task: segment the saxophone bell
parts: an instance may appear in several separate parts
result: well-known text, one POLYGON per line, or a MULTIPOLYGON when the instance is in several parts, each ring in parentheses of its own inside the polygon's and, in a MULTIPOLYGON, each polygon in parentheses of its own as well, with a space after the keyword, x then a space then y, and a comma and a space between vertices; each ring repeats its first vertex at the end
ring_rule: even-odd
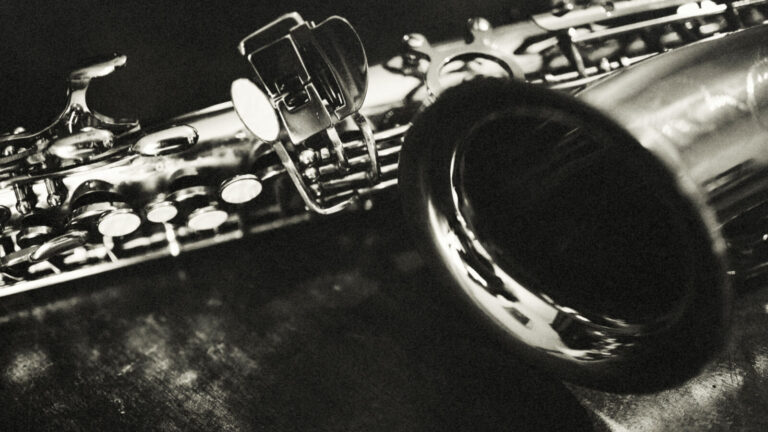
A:
POLYGON ((546 89, 508 80, 479 79, 449 90, 415 120, 401 154, 399 181, 406 212, 413 220, 424 253, 495 330, 528 359, 576 382, 622 391, 654 390, 676 384, 694 375, 723 344, 729 321, 733 278, 753 277, 768 257, 753 245, 764 241, 765 227, 749 212, 764 214, 768 92, 764 42, 768 36, 768 27, 761 26, 685 47, 643 62, 587 88, 575 98, 546 89))

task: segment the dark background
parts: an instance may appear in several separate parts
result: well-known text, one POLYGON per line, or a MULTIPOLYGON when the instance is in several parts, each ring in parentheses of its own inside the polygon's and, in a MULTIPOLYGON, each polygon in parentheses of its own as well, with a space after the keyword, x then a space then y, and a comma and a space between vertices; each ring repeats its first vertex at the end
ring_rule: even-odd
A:
POLYGON ((5 1, 0 3, 0 85, 3 91, 0 131, 11 130, 18 125, 42 127, 62 109, 66 89, 64 78, 82 59, 118 51, 128 56, 128 67, 107 79, 94 82, 91 94, 94 108, 110 115, 137 117, 145 123, 228 100, 230 83, 236 78, 250 75, 249 67, 236 50, 237 43, 245 36, 284 13, 298 10, 305 19, 319 21, 330 15, 337 14, 346 17, 358 30, 372 64, 397 54, 402 34, 418 31, 435 41, 462 36, 467 17, 484 16, 496 25, 509 22, 510 12, 516 3, 520 14, 541 10, 546 3, 540 0, 529 2, 453 0, 441 1, 296 1, 119 1, 74 0, 65 2, 35 1, 5 1))
MULTIPOLYGON (((461 312, 444 303, 443 288, 414 251, 396 201, 386 201, 370 214, 344 216, 20 295, 0 299, 0 430, 328 430, 332 431, 491 430, 765 430, 767 422, 768 368, 766 290, 754 290, 740 297, 730 346, 702 374, 679 388, 648 395, 607 394, 565 384, 524 365, 464 319, 461 312)), ((128 68, 94 84, 90 105, 110 116, 136 116, 146 124, 226 100, 231 81, 250 72, 234 48, 242 37, 284 12, 299 10, 307 19, 320 20, 330 14, 344 15, 357 27, 373 63, 396 53, 401 34, 417 30, 436 40, 460 36, 467 16, 484 16, 496 24, 507 22, 513 1, 415 1, 256 2, 112 2, 75 0, 59 4, 41 1, 0 3, 0 132, 19 126, 43 127, 63 106, 66 72, 84 58, 117 50, 128 55, 128 68)), ((519 2, 523 14, 541 9, 543 2, 519 2)))

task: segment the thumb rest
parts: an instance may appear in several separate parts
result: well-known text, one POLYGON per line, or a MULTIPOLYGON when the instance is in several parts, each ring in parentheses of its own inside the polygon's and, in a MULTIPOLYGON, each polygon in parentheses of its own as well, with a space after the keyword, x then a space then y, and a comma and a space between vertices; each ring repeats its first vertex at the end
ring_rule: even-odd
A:
MULTIPOLYGON (((175 118, 161 125, 141 126, 138 121, 109 118, 90 109, 85 100, 90 80, 101 78, 126 65, 126 56, 118 55, 92 62, 69 75, 69 92, 65 110, 49 127, 35 133, 19 129, 0 137, 0 251, 1 297, 85 276, 304 222, 318 215, 370 209, 378 193, 397 185, 399 176, 408 209, 422 208, 413 201, 433 199, 416 185, 429 169, 421 166, 419 143, 409 142, 409 129, 417 123, 416 137, 435 132, 419 122, 448 105, 440 96, 484 76, 500 76, 514 82, 576 94, 594 106, 619 106, 605 100, 622 96, 601 91, 622 78, 631 84, 633 64, 666 67, 677 51, 696 42, 750 27, 758 27, 758 40, 768 38, 766 1, 691 2, 668 0, 637 0, 579 6, 567 1, 551 12, 493 29, 484 18, 469 19, 464 40, 431 45, 422 34, 405 35, 401 53, 384 63, 370 68, 359 37, 348 21, 334 16, 318 24, 304 21, 298 13, 286 14, 243 39, 237 48, 254 69, 253 77, 238 79, 231 84, 231 101, 175 118), (411 152, 406 172, 397 172, 402 147, 411 152)), ((523 340, 535 354, 523 355, 549 366, 581 381, 602 385, 628 365, 625 347, 635 349, 637 333, 644 339, 667 324, 640 326, 618 320, 599 321, 559 304, 543 293, 537 296, 555 310, 543 324, 531 318, 536 312, 515 305, 523 300, 483 287, 518 324, 507 324, 497 315, 499 306, 475 305, 517 341, 523 340), (512 326, 543 326, 557 333, 555 348, 530 337, 553 338, 552 333, 525 335, 512 326), (585 334, 580 334, 573 321, 589 327, 585 334)), ((744 279, 760 275, 766 261, 761 201, 754 195, 730 205, 730 216, 716 215, 733 259, 728 271, 744 279)), ((719 191, 738 186, 752 166, 742 164, 724 168, 703 183, 719 191)), ((559 103, 561 97, 579 113, 584 105, 566 96, 521 89, 519 95, 559 103)), ((755 89, 768 81, 764 59, 761 74, 752 74, 750 97, 766 97, 755 89)), ((619 115, 621 125, 634 132, 644 120, 619 115)), ((470 260, 472 246, 463 245, 461 261, 470 260)), ((429 214, 417 222, 435 230, 429 214)), ((585 108, 583 119, 604 120, 585 108)), ((745 102, 763 110, 765 99, 745 102)), ((724 55, 721 44, 711 53, 724 55)), ((475 237, 454 241, 476 243, 475 237)), ((461 108, 465 103, 449 96, 461 108)), ((718 246, 719 233, 711 241, 718 246)), ((702 362, 691 362, 691 370, 702 362)))

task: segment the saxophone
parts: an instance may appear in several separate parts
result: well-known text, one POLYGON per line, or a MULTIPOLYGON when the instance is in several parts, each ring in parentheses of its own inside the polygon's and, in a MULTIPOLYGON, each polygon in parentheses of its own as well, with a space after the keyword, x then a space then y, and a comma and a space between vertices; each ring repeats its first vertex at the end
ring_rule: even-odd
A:
POLYGON ((398 190, 423 255, 485 325, 523 358, 574 381, 600 387, 667 386, 692 376, 724 342, 733 284, 758 279, 768 264, 768 175, 768 35, 768 1, 629 0, 586 4, 566 0, 550 12, 495 28, 482 18, 469 19, 465 39, 433 45, 420 33, 403 36, 401 52, 382 64, 369 67, 360 38, 347 20, 334 16, 316 24, 290 12, 244 38, 237 47, 254 74, 231 83, 231 100, 154 125, 109 117, 90 109, 85 101, 89 84, 126 65, 126 56, 113 54, 69 73, 69 92, 64 110, 47 128, 32 132, 19 128, 0 137, 0 296, 6 296, 307 221, 343 211, 368 210, 380 194, 398 190))

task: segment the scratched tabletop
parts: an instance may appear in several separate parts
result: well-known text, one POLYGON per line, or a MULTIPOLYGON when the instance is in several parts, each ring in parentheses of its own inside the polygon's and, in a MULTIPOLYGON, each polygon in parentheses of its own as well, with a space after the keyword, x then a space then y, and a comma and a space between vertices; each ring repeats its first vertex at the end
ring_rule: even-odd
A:
POLYGON ((766 337, 768 290, 751 290, 740 297, 730 345, 701 375, 676 389, 645 395, 609 394, 565 384, 527 366, 471 325, 451 304, 443 302, 443 288, 415 252, 397 210, 334 218, 203 250, 0 300, 0 430, 57 430, 386 431, 667 430, 766 430, 768 423, 768 341, 766 337))

